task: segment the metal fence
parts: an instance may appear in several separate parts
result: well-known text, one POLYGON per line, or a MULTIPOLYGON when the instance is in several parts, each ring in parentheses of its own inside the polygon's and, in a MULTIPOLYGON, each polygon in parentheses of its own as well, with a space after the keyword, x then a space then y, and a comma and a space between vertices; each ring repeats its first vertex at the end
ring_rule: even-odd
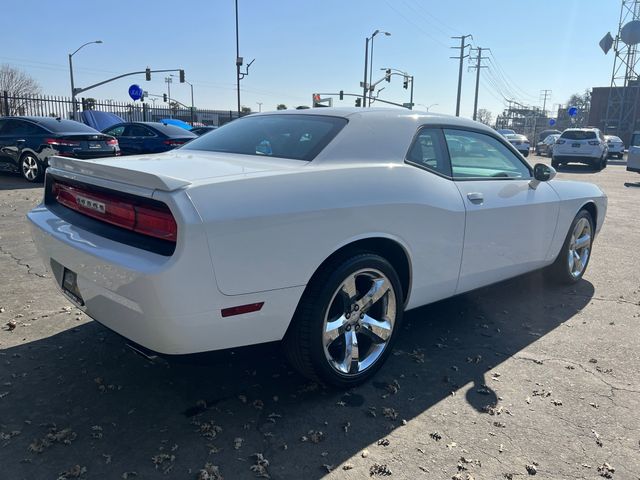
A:
MULTIPOLYGON (((112 113, 121 117, 126 121, 157 121, 167 118, 179 119, 188 123, 216 126, 220 126, 238 117, 238 113, 230 110, 218 110, 194 108, 188 108, 175 104, 170 105, 155 99, 143 102, 121 102, 109 100, 100 100, 92 98, 81 98, 76 101, 78 110, 75 115, 76 119, 80 120, 82 111, 92 110, 112 113)), ((37 95, 14 96, 5 91, 0 96, 0 116, 49 116, 70 119, 74 118, 72 98, 68 97, 37 95)))

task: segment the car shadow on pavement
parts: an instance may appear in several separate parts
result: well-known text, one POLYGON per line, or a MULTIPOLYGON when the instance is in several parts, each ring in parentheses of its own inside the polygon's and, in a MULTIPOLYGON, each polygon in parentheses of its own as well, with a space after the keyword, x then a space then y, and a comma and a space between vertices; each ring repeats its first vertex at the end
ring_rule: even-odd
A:
POLYGON ((593 169, 595 168, 589 165, 579 164, 570 164, 568 165, 564 164, 555 169, 559 172, 565 173, 580 174, 594 174, 599 173, 599 170, 593 169))
POLYGON ((492 370, 577 314, 591 299, 595 289, 587 280, 570 287, 550 287, 535 273, 408 312, 395 348, 382 370, 369 383, 345 392, 325 389, 291 371, 277 344, 150 362, 132 352, 121 338, 92 321, 45 339, 0 351, 0 460, 5 478, 50 478, 75 466, 87 468, 85 478, 134 478, 124 473, 137 472, 137 478, 194 478, 207 462, 217 465, 225 478, 252 478, 264 468, 273 479, 318 479, 327 474, 326 464, 337 467, 366 448, 383 448, 377 442, 419 416, 434 426, 432 431, 422 431, 422 444, 436 438, 440 420, 425 413, 433 406, 452 395, 462 395, 474 411, 489 415, 500 401, 488 382, 499 374, 492 370), (269 460, 268 467, 255 453, 269 460))
POLYGON ((35 189, 44 187, 42 182, 31 183, 25 180, 20 174, 8 172, 0 171, 0 190, 7 190, 30 189, 35 189))

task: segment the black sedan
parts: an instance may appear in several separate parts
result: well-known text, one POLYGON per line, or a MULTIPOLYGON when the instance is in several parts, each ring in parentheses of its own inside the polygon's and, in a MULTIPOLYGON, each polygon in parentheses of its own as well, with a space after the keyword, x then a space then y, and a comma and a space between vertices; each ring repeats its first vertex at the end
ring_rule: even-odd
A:
POLYGON ((546 137, 543 141, 539 142, 536 146, 536 154, 541 156, 545 156, 552 157, 553 147, 555 143, 560 136, 560 134, 551 134, 546 137))
POLYGON ((0 171, 19 172, 29 182, 41 181, 50 157, 56 155, 83 159, 114 156, 120 154, 118 142, 115 138, 101 133, 90 127, 76 121, 50 117, 37 117, 0 117, 0 171))
POLYGON ((127 122, 116 124, 102 131, 103 133, 113 136, 117 138, 123 155, 147 154, 164 152, 180 146, 198 136, 185 129, 179 127, 158 122, 127 122))

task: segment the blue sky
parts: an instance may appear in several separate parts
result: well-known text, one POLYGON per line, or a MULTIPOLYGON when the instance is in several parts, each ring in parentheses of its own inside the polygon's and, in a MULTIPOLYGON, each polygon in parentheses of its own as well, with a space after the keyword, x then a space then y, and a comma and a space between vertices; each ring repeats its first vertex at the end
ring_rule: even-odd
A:
MULTIPOLYGON (((526 104, 540 104, 540 89, 553 90, 549 104, 564 103, 570 94, 609 84, 613 61, 612 51, 606 57, 596 44, 608 30, 615 36, 620 8, 619 0, 459 0, 455 1, 417 0, 240 0, 240 53, 247 61, 256 58, 249 75, 242 82, 242 103, 257 111, 259 101, 263 111, 274 109, 279 102, 291 106, 309 104, 313 91, 360 93, 359 83, 363 78, 365 37, 377 29, 391 32, 391 37, 377 36, 375 41, 374 70, 381 77, 380 67, 394 67, 415 75, 414 103, 433 106, 432 111, 454 114, 458 65, 450 36, 473 33, 474 45, 491 49, 489 71, 482 70, 479 108, 487 108, 495 115, 503 109, 503 95, 526 104)), ((73 57, 76 85, 82 87, 121 73, 144 69, 183 68, 193 85, 197 107, 236 109, 234 0, 211 0, 135 2, 116 0, 100 4, 86 0, 46 1, 23 0, 4 4, 0 63, 9 63, 30 73, 42 86, 43 92, 55 95, 70 95, 67 55, 86 41, 101 39, 104 44, 87 46, 73 57)), ((143 76, 120 80, 84 94, 102 99, 127 100, 128 85, 137 83, 150 93, 161 94, 166 91, 163 75, 156 75, 147 83, 143 76)), ((470 116, 473 108, 474 72, 464 70, 461 114, 470 116)), ((402 81, 398 76, 380 93, 380 98, 401 103, 408 101, 408 91, 402 89, 402 81)), ((190 102, 189 87, 174 80, 171 95, 186 104, 190 102)), ((353 98, 333 105, 352 106, 353 98)))

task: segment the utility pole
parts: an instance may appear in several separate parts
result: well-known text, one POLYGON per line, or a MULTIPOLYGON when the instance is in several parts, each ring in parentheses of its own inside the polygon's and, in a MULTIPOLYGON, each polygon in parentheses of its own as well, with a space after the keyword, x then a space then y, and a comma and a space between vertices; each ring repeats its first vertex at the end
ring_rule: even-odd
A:
POLYGON ((543 100, 543 115, 546 115, 546 105, 547 99, 551 97, 552 90, 548 89, 545 89, 540 91, 540 95, 542 100, 543 100))
POLYGON ((464 57, 465 58, 469 57, 465 53, 466 48, 470 46, 470 44, 466 44, 466 39, 470 37, 473 38, 472 35, 465 35, 461 36, 451 37, 453 39, 461 39, 460 47, 449 47, 455 49, 459 49, 459 56, 449 58, 455 59, 459 59, 459 63, 458 86, 457 91, 456 112, 456 116, 459 116, 460 110, 461 94, 462 78, 464 57))
POLYGON ((170 87, 170 86, 172 82, 172 77, 170 76, 166 77, 165 78, 165 82, 167 83, 168 95, 169 114, 169 118, 172 118, 171 102, 170 87))
POLYGON ((369 41, 369 37, 366 37, 365 48, 365 52, 364 73, 363 88, 362 103, 362 107, 365 108, 366 106, 366 101, 368 93, 367 75, 368 73, 368 58, 369 54, 368 51, 369 41))
MULTIPOLYGON (((475 67, 470 67, 476 69, 476 77, 475 94, 473 116, 473 120, 475 121, 477 117, 477 108, 478 104, 479 88, 480 72, 482 68, 488 68, 482 65, 482 60, 489 58, 487 57, 482 56, 483 47, 479 47, 475 49, 473 47, 471 50, 477 50, 477 55, 475 59, 476 63, 475 67)), ((489 50, 488 48, 483 50, 489 50)))
POLYGON ((235 0, 235 15, 236 37, 236 56, 237 78, 237 111, 239 116, 241 111, 240 88, 240 69, 243 61, 240 57, 239 52, 239 31, 238 24, 239 26, 238 17, 238 0, 235 0))

